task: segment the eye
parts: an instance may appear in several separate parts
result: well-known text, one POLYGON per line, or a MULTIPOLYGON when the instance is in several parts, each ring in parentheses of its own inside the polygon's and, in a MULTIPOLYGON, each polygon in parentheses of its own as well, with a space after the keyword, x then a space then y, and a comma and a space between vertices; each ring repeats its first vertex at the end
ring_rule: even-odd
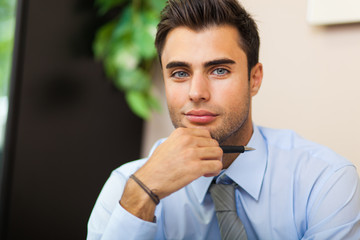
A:
POLYGON ((178 72, 174 72, 171 76, 171 77, 180 78, 185 78, 189 76, 190 75, 186 72, 182 71, 176 71, 178 72))
POLYGON ((230 72, 226 69, 222 68, 218 68, 216 69, 212 72, 212 73, 216 75, 222 75, 220 76, 228 74, 230 72))

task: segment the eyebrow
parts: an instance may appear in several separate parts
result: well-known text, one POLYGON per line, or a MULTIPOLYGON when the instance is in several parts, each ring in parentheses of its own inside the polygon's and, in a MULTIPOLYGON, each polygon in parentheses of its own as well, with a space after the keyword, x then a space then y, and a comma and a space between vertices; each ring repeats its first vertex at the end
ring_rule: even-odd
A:
MULTIPOLYGON (((224 59, 217 59, 209 61, 204 64, 204 67, 207 68, 211 66, 214 66, 224 64, 233 64, 237 63, 233 60, 226 58, 222 58, 224 59)), ((172 62, 171 62, 166 65, 166 69, 169 69, 179 67, 186 67, 188 68, 192 65, 186 62, 178 61, 174 61, 172 62)))
POLYGON ((190 67, 190 64, 186 62, 176 61, 172 62, 171 62, 166 65, 166 69, 169 69, 179 67, 190 67))
POLYGON ((207 62, 204 64, 204 68, 205 66, 206 68, 212 66, 226 64, 233 64, 237 63, 233 60, 226 58, 222 59, 218 59, 207 62))

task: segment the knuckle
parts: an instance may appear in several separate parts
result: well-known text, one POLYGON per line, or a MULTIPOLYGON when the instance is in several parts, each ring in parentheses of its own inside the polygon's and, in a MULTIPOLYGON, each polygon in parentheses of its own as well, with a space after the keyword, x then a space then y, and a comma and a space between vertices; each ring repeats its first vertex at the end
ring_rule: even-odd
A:
POLYGON ((215 161, 214 166, 214 167, 219 173, 222 169, 223 165, 221 161, 215 161))
POLYGON ((197 151, 193 148, 189 148, 187 149, 185 154, 188 159, 193 159, 197 157, 197 151))
POLYGON ((217 147, 213 147, 211 150, 211 154, 214 159, 219 159, 220 161, 221 157, 222 159, 223 153, 222 149, 217 147))
POLYGON ((178 137, 177 142, 179 145, 180 146, 182 146, 186 144, 186 139, 184 138, 179 138, 178 137))
POLYGON ((198 169, 202 169, 202 165, 201 162, 197 161, 194 161, 192 167, 191 165, 191 170, 199 171, 198 170, 198 169))
POLYGON ((187 131, 185 130, 187 129, 180 127, 176 129, 177 133, 182 134, 183 134, 187 131))
POLYGON ((190 136, 188 135, 184 135, 181 137, 181 141, 182 145, 186 145, 190 144, 192 140, 190 136))
POLYGON ((198 135, 201 136, 211 137, 210 136, 209 130, 200 128, 193 128, 192 131, 198 135))
POLYGON ((223 154, 223 150, 219 147, 217 148, 216 149, 216 154, 221 157, 223 154))
POLYGON ((203 134, 208 137, 211 138, 211 134, 210 134, 209 130, 205 129, 200 129, 203 130, 203 134))
POLYGON ((219 146, 219 144, 217 140, 213 139, 211 139, 213 145, 215 146, 219 146))
POLYGON ((175 136, 175 137, 179 137, 185 135, 187 132, 186 128, 180 127, 178 128, 176 128, 173 132, 175 136))

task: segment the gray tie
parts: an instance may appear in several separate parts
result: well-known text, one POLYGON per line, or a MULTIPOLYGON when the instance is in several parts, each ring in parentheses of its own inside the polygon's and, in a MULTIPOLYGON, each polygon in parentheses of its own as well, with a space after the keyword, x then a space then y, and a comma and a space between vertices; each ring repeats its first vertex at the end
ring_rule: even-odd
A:
POLYGON ((247 240, 246 232, 242 223, 240 219, 237 215, 235 199, 235 193, 234 184, 212 184, 210 188, 211 197, 212 197, 215 207, 216 214, 218 221, 220 231, 222 240, 247 240))

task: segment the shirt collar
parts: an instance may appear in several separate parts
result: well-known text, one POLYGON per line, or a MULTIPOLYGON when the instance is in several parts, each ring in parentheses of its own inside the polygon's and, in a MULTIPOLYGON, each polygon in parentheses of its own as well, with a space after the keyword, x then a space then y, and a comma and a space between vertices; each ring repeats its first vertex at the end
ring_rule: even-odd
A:
MULTIPOLYGON (((230 166, 229 168, 221 172, 220 175, 225 174, 229 177, 242 188, 248 193, 256 200, 258 200, 267 164, 267 158, 268 154, 265 140, 256 125, 254 125, 254 131, 252 136, 247 146, 257 149, 253 151, 248 151, 240 154, 230 166)), ((193 182, 192 181, 191 186, 194 190, 196 196, 200 203, 203 201, 210 185, 214 177, 201 177, 193 182)))

